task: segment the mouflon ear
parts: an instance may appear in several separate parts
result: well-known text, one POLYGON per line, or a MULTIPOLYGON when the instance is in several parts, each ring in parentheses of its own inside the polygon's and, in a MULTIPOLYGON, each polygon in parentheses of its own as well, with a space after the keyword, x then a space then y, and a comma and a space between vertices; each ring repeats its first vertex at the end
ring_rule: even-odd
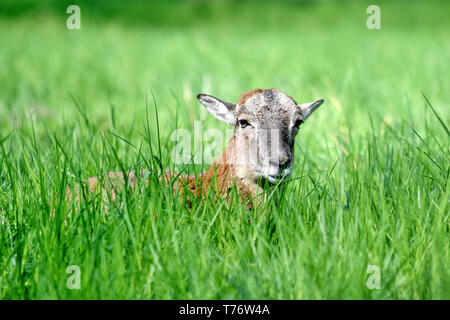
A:
POLYGON ((325 100, 321 99, 314 102, 309 103, 299 104, 298 107, 300 108, 303 120, 304 122, 324 101, 325 100))
POLYGON ((236 122, 236 118, 234 112, 236 104, 224 101, 209 95, 205 94, 198 94, 197 96, 198 100, 202 103, 209 112, 218 119, 231 125, 234 126, 236 122))

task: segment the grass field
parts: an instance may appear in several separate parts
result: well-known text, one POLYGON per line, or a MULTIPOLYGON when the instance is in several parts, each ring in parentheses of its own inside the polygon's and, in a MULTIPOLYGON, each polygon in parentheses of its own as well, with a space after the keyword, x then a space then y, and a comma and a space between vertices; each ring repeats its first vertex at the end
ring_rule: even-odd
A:
POLYGON ((449 182, 450 28, 449 1, 380 1, 382 30, 367 29, 367 1, 273 2, 167 2, 163 4, 134 1, 122 8, 117 1, 95 3, 81 1, 81 30, 66 29, 66 2, 5 1, 0 7, 0 299, 450 299, 449 182), (176 127, 193 131, 194 120, 201 120, 203 128, 228 128, 208 114, 194 96, 201 91, 234 102, 244 90, 277 87, 302 102, 325 98, 325 104, 304 124, 296 140, 296 166, 280 202, 250 211, 241 206, 239 200, 196 202, 191 210, 182 204, 158 178, 160 167, 199 172, 208 165, 175 166, 170 155, 175 143, 169 139, 176 127), (150 187, 124 191, 105 216, 101 199, 90 194, 82 201, 79 213, 65 199, 65 189, 107 171, 150 169, 150 187), (68 289, 68 266, 80 267, 81 289, 68 289), (368 288, 368 265, 380 268, 380 289, 368 288))

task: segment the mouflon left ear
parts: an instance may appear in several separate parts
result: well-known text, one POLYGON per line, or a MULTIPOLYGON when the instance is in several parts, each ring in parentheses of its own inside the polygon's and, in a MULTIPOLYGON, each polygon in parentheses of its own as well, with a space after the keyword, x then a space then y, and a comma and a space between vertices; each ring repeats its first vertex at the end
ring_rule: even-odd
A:
POLYGON ((302 114, 303 120, 304 122, 324 101, 325 100, 321 99, 314 102, 309 103, 299 104, 298 106, 300 109, 302 114))
POLYGON ((236 104, 224 101, 209 95, 205 94, 198 94, 197 96, 198 100, 202 103, 209 112, 218 119, 231 125, 234 126, 236 122, 236 118, 234 112, 236 104))

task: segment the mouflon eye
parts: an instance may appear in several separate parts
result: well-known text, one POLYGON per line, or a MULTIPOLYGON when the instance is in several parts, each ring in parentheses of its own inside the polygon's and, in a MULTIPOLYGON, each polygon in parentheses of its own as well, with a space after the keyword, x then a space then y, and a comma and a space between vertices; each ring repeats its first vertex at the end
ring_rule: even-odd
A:
POLYGON ((299 119, 295 121, 297 122, 294 123, 294 127, 299 128, 299 127, 303 122, 303 120, 299 119))
POLYGON ((245 127, 249 126, 249 122, 246 120, 242 119, 238 121, 239 124, 241 128, 245 128, 245 127))

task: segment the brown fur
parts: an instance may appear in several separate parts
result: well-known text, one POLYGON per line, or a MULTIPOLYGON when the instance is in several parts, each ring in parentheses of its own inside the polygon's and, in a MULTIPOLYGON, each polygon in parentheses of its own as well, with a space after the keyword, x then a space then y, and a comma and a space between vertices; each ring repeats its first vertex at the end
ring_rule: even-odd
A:
MULTIPOLYGON (((264 91, 263 89, 253 89, 255 90, 248 91, 243 93, 240 97, 238 101, 238 104, 242 106, 248 99, 255 95, 264 91)), ((271 88, 271 90, 277 91, 281 91, 279 89, 275 88, 271 88)), ((297 104, 297 103, 291 96, 287 95, 290 98, 297 104)))

